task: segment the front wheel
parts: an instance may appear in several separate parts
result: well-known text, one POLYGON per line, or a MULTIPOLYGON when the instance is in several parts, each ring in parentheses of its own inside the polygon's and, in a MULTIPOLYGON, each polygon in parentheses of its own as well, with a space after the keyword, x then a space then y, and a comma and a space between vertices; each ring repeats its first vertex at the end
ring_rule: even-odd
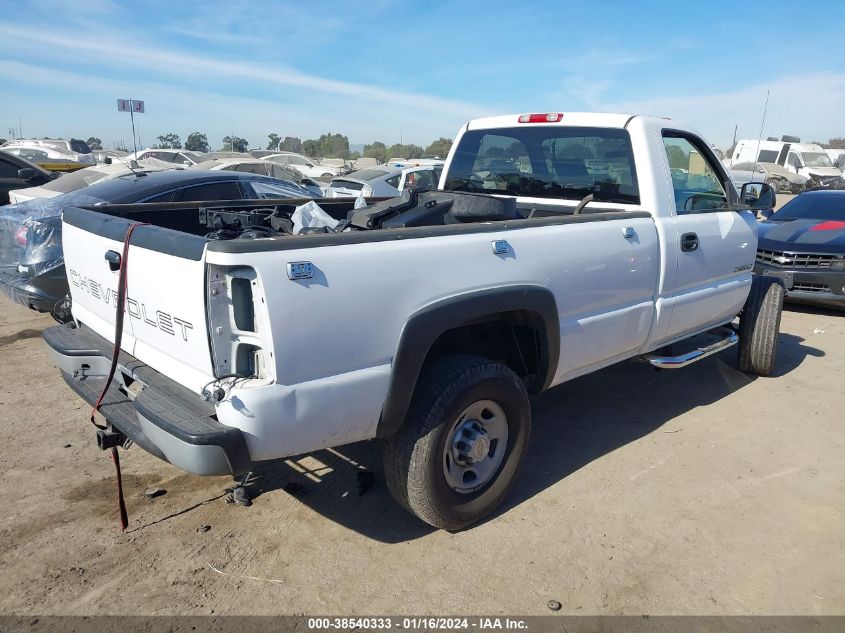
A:
POLYGON ((426 368, 421 375, 405 425, 385 443, 384 456, 385 477, 390 491, 399 503, 422 520, 437 528, 452 530, 462 529, 478 521, 493 511, 503 500, 510 488, 526 451, 531 421, 530 406, 524 385, 517 375, 503 364, 480 357, 457 355, 437 360, 426 368))
POLYGON ((746 303, 740 316, 738 353, 739 369, 745 372, 766 376, 773 371, 775 363, 784 296, 785 292, 783 283, 777 278, 762 276, 755 276, 746 303))

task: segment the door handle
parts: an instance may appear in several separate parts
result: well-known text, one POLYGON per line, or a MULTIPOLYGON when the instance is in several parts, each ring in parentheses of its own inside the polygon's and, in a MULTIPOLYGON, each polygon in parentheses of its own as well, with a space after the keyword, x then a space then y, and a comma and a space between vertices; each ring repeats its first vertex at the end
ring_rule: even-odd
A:
POLYGON ((697 250, 699 246, 699 241, 698 237, 696 233, 686 233, 681 236, 681 252, 691 252, 697 250))
POLYGON ((105 254, 105 259, 108 263, 109 267, 111 271, 116 271, 120 269, 121 263, 121 255, 113 250, 108 250, 105 254))

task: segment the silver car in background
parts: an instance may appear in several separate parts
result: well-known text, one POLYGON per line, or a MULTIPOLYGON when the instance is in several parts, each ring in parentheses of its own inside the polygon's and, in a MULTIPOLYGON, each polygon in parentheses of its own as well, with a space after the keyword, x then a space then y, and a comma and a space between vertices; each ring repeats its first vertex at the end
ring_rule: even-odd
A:
POLYGON ((419 189, 437 189, 443 167, 442 163, 407 167, 397 167, 385 165, 355 171, 343 176, 332 179, 329 188, 330 195, 341 196, 388 197, 398 196, 406 188, 411 187, 419 189))
POLYGON ((95 165, 97 161, 86 142, 78 139, 29 139, 22 138, 10 140, 0 146, 0 150, 19 156, 36 164, 49 171, 70 171, 95 165))
POLYGON ((769 184, 776 192, 789 193, 801 193, 809 179, 808 177, 788 170, 778 164, 764 162, 758 163, 747 162, 733 164, 729 169, 730 176, 738 190, 747 182, 759 182, 769 184))

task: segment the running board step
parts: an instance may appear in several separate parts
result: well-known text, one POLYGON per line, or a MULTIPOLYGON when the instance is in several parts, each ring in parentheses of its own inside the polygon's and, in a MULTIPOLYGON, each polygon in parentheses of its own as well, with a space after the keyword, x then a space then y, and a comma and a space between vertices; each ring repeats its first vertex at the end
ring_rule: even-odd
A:
POLYGON ((732 327, 722 327, 709 331, 709 335, 719 337, 719 340, 677 356, 666 356, 654 352, 642 355, 641 358, 657 368, 672 369, 682 368, 735 345, 738 341, 738 335, 732 327))

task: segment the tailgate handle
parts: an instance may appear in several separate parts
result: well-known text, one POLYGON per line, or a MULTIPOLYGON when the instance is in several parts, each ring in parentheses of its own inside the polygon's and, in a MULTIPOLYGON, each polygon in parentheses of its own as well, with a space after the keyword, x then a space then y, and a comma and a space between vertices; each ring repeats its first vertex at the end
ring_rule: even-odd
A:
POLYGON ((121 255, 117 252, 112 250, 108 250, 105 254, 105 259, 108 263, 111 271, 119 271, 121 264, 121 255))

